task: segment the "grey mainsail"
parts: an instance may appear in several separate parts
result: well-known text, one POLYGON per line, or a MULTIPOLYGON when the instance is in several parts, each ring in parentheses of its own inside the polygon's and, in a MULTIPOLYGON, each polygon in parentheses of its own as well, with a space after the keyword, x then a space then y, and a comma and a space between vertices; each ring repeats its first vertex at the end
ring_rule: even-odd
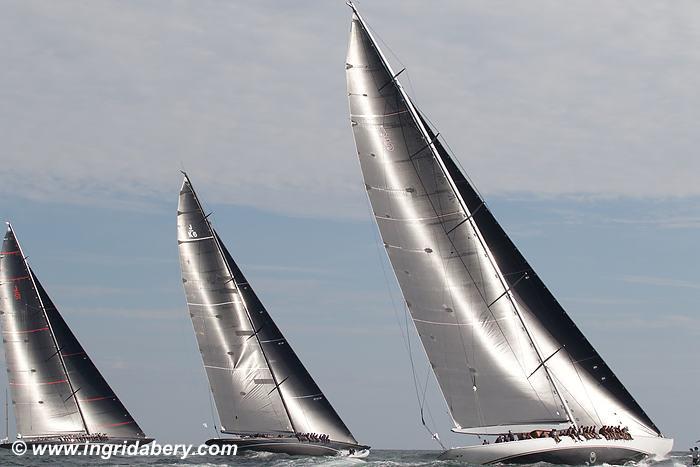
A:
POLYGON ((549 292, 495 220, 486 205, 456 165, 410 100, 358 12, 353 5, 353 16, 346 67, 351 123, 366 189, 388 256, 458 432, 502 432, 503 427, 540 425, 567 422, 599 425, 624 423, 655 434, 658 430, 549 292))
POLYGON ((47 437, 71 434, 104 434, 110 437, 133 439, 145 438, 143 432, 104 379, 71 331, 26 261, 12 228, 8 225, 0 256, 0 311, 8 375, 18 434, 24 437, 47 437))
POLYGON ((224 432, 235 434, 274 432, 304 432, 328 434, 332 440, 358 444, 285 339, 209 222, 188 178, 185 175, 178 207, 178 241, 184 289, 204 365, 224 432))

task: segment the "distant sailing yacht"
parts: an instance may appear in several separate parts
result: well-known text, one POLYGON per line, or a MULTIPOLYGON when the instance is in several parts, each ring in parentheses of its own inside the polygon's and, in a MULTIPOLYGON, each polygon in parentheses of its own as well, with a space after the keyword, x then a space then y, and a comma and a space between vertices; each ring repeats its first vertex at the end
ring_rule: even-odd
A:
POLYGON ((221 432, 233 437, 209 440, 206 444, 236 444, 241 451, 250 450, 314 456, 341 455, 363 458, 369 454, 369 446, 359 445, 303 365, 268 313, 208 220, 186 173, 180 193, 177 217, 178 241, 183 284, 190 314, 221 424, 221 432))
MULTIPOLYGON (((9 222, 0 254, 0 318, 8 377, 16 423, 17 438, 29 444, 96 443, 119 444, 147 443, 152 441, 143 432, 100 373, 75 337, 29 266, 9 222)), ((9 440, 0 446, 7 449, 11 444, 9 440)))
POLYGON ((360 14, 351 2, 353 14, 346 68, 351 123, 366 189, 385 247, 412 318, 448 406, 457 433, 518 438, 522 440, 449 449, 440 459, 458 459, 472 463, 532 463, 542 461, 557 464, 617 463, 668 454, 674 442, 663 435, 568 316, 500 226, 478 193, 464 176, 405 91, 360 14), (580 435, 550 437, 551 429, 575 429, 580 435))

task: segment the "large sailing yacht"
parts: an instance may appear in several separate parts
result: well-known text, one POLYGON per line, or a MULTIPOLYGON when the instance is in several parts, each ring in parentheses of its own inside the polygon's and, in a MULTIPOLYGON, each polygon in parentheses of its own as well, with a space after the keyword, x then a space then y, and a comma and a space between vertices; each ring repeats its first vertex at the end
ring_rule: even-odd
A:
MULTIPOLYGON (((9 222, 0 253, 0 321, 13 409, 16 421, 17 438, 28 444, 100 443, 107 444, 145 444, 151 442, 110 387, 69 328, 28 264, 11 225, 9 222)), ((9 448, 12 444, 7 440, 0 447, 9 448)))
POLYGON ((348 3, 353 12, 346 71, 351 124, 366 189, 384 245, 411 315, 450 412, 454 425, 451 431, 489 438, 491 443, 449 449, 439 457, 480 464, 549 462, 554 464, 615 463, 668 455, 674 442, 664 436, 561 307, 495 219, 488 207, 445 149, 438 136, 409 97, 360 14, 352 3, 348 3))
POLYGON ((177 218, 177 235, 183 284, 190 315, 219 418, 221 432, 231 437, 211 439, 206 444, 237 444, 239 451, 251 450, 314 456, 340 455, 363 458, 369 454, 369 446, 359 445, 297 356, 272 319, 212 226, 186 174, 179 195, 177 218))

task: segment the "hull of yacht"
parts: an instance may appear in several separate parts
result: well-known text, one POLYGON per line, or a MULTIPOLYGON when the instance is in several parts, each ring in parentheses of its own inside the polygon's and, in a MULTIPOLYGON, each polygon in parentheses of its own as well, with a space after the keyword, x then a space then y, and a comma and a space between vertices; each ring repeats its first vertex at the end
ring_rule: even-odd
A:
POLYGON ((248 451, 252 451, 278 453, 299 456, 339 456, 359 458, 367 457, 369 454, 369 447, 360 445, 331 441, 325 443, 309 441, 301 441, 295 438, 283 437, 285 438, 231 438, 211 439, 205 442, 208 445, 228 445, 233 444, 237 446, 239 454, 248 451))
POLYGON ((597 439, 581 441, 575 441, 568 437, 562 437, 559 443, 550 438, 536 439, 453 448, 444 452, 439 456, 439 460, 457 460, 472 464, 493 464, 497 463, 514 464, 528 464, 540 462, 569 465, 590 465, 611 464, 618 465, 632 461, 636 462, 646 458, 661 459, 668 455, 673 445, 673 440, 660 437, 644 437, 638 436, 631 440, 615 440, 597 439))

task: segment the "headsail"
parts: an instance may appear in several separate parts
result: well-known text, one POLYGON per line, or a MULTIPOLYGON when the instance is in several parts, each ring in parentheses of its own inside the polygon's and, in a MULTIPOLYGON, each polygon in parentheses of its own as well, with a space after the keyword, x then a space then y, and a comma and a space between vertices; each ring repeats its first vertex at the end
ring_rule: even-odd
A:
POLYGON ((584 424, 617 424, 624 411, 650 430, 655 427, 561 308, 515 248, 412 103, 353 5, 354 12, 346 67, 351 121, 366 188, 384 244, 420 337, 458 430, 471 428, 542 424, 571 421, 584 424), (577 373, 586 366, 603 373, 587 380, 577 373), (606 413, 604 417, 595 411, 601 406, 606 413))
POLYGON ((184 287, 199 346, 224 431, 232 433, 269 432, 277 431, 322 433, 330 435, 332 440, 356 444, 356 441, 298 358, 260 301, 207 219, 189 180, 185 178, 180 194, 178 210, 178 240, 184 287))
POLYGON ((73 334, 27 263, 12 228, 8 227, 0 255, 0 309, 2 313, 3 340, 18 434, 24 437, 83 433, 88 434, 103 433, 110 437, 129 438, 144 438, 143 432, 111 389, 73 334))

